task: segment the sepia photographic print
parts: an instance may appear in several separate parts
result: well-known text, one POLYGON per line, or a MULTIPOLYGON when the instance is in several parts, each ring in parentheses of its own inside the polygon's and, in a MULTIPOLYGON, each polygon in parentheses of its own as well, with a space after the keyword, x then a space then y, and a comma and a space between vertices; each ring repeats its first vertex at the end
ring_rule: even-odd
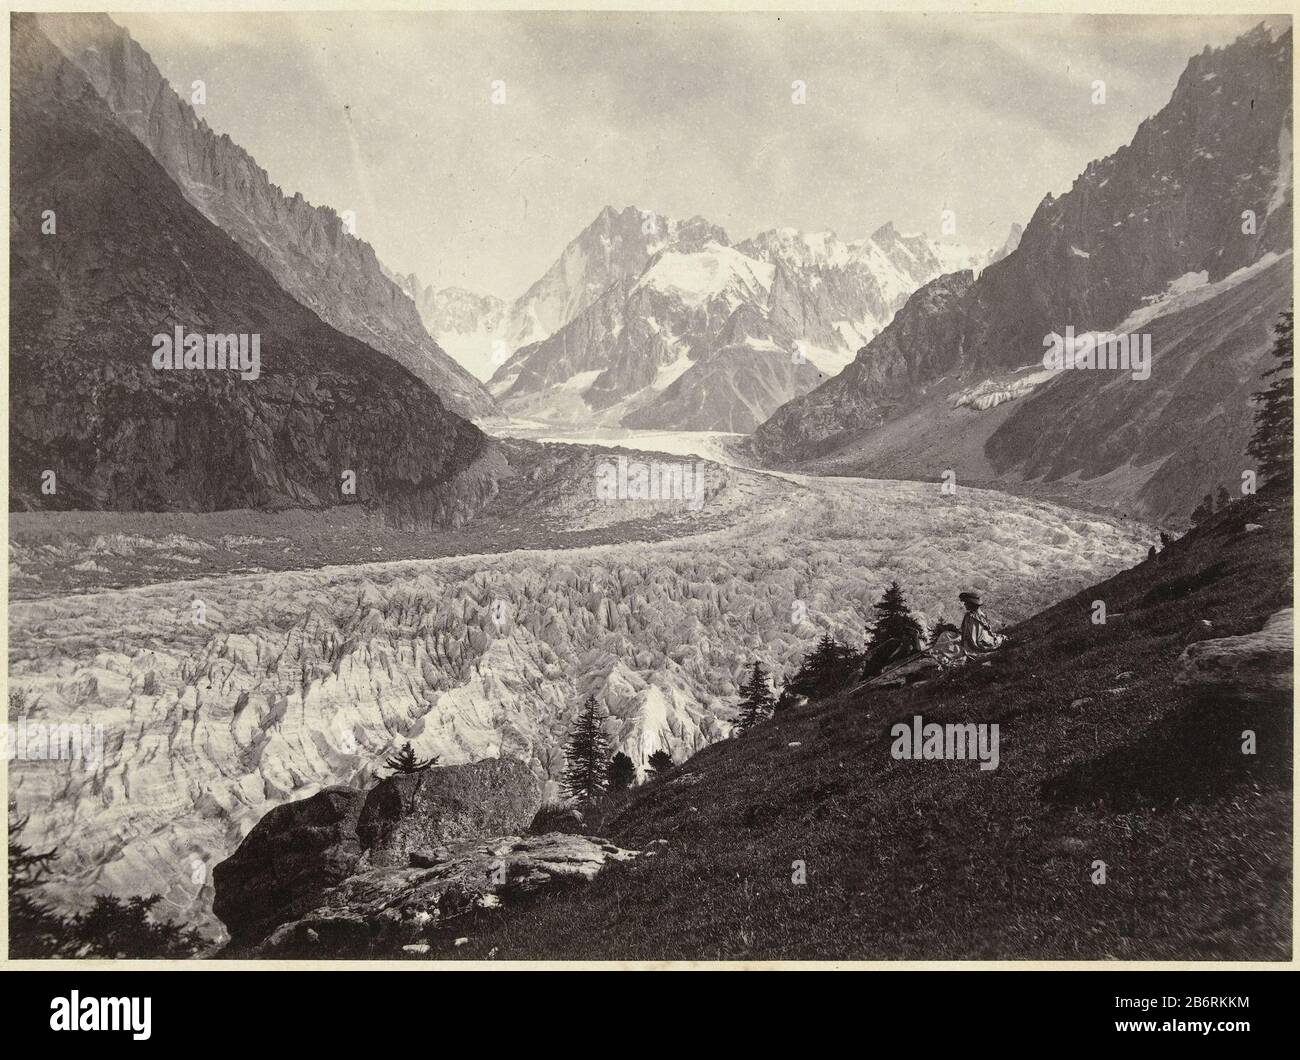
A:
MULTIPOLYGON (((930 9, 440 10, 431 6, 213 11, 177 4, 116 10, 9 12, 7 703, 8 968, 291 962, 324 966, 595 962, 740 967, 792 962, 1291 965, 1292 937, 1293 34, 1289 13, 930 9)), ((86 988, 44 1013, 54 1031, 107 1028, 86 988)))

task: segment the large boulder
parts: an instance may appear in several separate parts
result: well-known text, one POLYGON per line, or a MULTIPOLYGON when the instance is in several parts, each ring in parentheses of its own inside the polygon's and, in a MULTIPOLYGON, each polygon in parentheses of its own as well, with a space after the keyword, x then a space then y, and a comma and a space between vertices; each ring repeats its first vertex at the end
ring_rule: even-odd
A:
POLYGON ((1272 615, 1260 631, 1245 635, 1199 641, 1188 646, 1180 657, 1180 670, 1176 678, 1178 684, 1228 698, 1253 702, 1272 701, 1289 695, 1293 687, 1293 611, 1289 607, 1272 615))
POLYGON ((349 877, 363 854, 355 829, 367 794, 348 787, 329 787, 304 800, 287 803, 270 810, 252 829, 231 857, 216 865, 213 872, 214 896, 213 911, 227 926, 234 942, 255 941, 280 924, 295 918, 318 905, 325 891, 349 877))
POLYGON ((402 867, 436 860, 439 850, 455 840, 524 832, 542 804, 542 785, 524 763, 510 759, 490 759, 470 764, 429 769, 413 774, 393 776, 382 781, 368 793, 357 822, 357 835, 371 867, 402 867))
POLYGON ((440 864, 451 842, 524 831, 541 804, 542 787, 525 764, 514 760, 492 759, 385 779, 368 792, 346 787, 328 787, 312 797, 276 807, 258 822, 231 857, 216 866, 213 877, 215 914, 225 923, 236 946, 259 941, 278 927, 321 905, 324 893, 353 875, 374 868, 440 864))
POLYGON ((585 831, 584 817, 580 810, 574 807, 551 803, 542 806, 534 817, 527 831, 528 835, 542 835, 553 833, 580 835, 585 831))

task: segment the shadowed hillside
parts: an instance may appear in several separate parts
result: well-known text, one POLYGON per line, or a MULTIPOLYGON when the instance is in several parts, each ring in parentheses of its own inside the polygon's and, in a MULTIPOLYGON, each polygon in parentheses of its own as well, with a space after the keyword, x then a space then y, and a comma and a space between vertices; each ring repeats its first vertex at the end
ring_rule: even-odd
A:
POLYGON ((704 749, 663 779, 640 788, 594 827, 622 847, 657 849, 655 857, 612 868, 592 885, 514 914, 483 913, 455 956, 517 958, 1187 958, 1282 959, 1290 953, 1291 726, 1288 694, 1266 702, 1238 702, 1225 687, 1208 694, 1175 683, 1181 653, 1190 641, 1251 633, 1291 600, 1290 498, 1266 493, 1237 502, 1155 558, 1058 604, 1011 630, 1017 644, 991 664, 912 688, 841 695, 765 722, 744 736, 704 749), (928 721, 1000 724, 1000 766, 987 772, 971 761, 897 761, 890 757, 890 726, 920 713, 928 721), (1110 618, 1103 626, 1089 621, 1095 599, 1105 600, 1110 618), (1243 730, 1257 735, 1258 754, 1241 754, 1243 730), (796 860, 806 863, 807 884, 791 883, 796 860), (1107 883, 1092 883, 1098 859, 1107 863, 1107 883))
POLYGON ((162 76, 153 61, 128 32, 103 13, 37 15, 38 26, 88 80, 116 118, 153 154, 187 200, 262 266, 286 292, 333 327, 394 359, 431 387, 451 410, 467 418, 492 417, 500 412, 484 388, 424 331, 416 306, 386 271, 370 245, 353 234, 352 224, 329 207, 312 205, 300 193, 289 195, 272 183, 266 171, 228 135, 216 133, 162 76))
POLYGON ((81 73, 54 48, 30 18, 18 17, 13 28, 11 202, 10 508, 211 511, 244 507, 327 507, 350 499, 381 511, 390 523, 406 527, 463 523, 495 490, 493 479, 481 465, 462 474, 490 450, 490 442, 472 425, 447 411, 432 391, 394 361, 330 327, 283 292, 266 271, 186 201, 156 160, 112 115, 81 73), (261 362, 255 379, 225 368, 162 371, 152 366, 155 334, 257 335, 261 362), (355 493, 349 498, 340 489, 344 470, 355 473, 355 493))

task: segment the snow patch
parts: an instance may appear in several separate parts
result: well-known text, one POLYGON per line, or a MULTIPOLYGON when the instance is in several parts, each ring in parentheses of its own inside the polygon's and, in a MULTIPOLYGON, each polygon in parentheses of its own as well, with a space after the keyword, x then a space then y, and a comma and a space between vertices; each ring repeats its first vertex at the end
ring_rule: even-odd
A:
POLYGON ((1272 194, 1266 212, 1267 217, 1284 205, 1287 192, 1291 189, 1293 177, 1292 172, 1292 135, 1290 129, 1284 125, 1280 131, 1278 145, 1279 157, 1278 170, 1272 194))
POLYGON ((650 388, 656 390, 664 390, 679 378, 695 364, 691 359, 687 351, 682 351, 674 361, 659 367, 655 379, 650 383, 650 388))
POLYGON ((1208 283, 1208 273, 1204 271, 1185 274, 1169 282, 1164 292, 1148 298, 1145 304, 1131 313, 1116 327, 1111 330, 1116 334, 1130 334, 1160 317, 1195 306, 1239 285, 1291 254, 1289 250, 1283 255, 1270 251, 1250 265, 1237 270, 1215 283, 1208 283))
POLYGON ((749 258, 732 248, 710 243, 696 253, 666 252, 639 279, 634 289, 649 288, 673 295, 690 307, 701 307, 718 297, 724 297, 731 308, 746 300, 754 299, 770 291, 775 275, 775 266, 749 258))

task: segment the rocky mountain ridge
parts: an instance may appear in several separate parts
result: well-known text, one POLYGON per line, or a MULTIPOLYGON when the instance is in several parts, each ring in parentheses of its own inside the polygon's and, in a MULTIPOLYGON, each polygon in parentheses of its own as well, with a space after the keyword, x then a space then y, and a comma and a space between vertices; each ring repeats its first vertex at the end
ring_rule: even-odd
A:
POLYGON ((10 506, 19 509, 212 510, 243 507, 278 508, 363 504, 397 527, 456 525, 468 519, 496 490, 492 443, 472 425, 446 410, 431 390, 393 360, 330 327, 284 292, 270 275, 186 200, 156 160, 117 120, 79 70, 54 47, 31 17, 18 17, 13 30, 11 198, 10 506), (260 359, 252 373, 219 365, 213 338, 239 340, 260 359), (198 339, 198 357, 177 348, 175 367, 159 361, 158 333, 170 342, 174 330, 198 339), (44 227, 53 203, 55 229, 44 227))
MULTIPOLYGON (((996 254, 976 254, 883 225, 868 239, 846 243, 830 232, 806 234, 790 228, 770 230, 733 246, 722 231, 697 219, 685 224, 652 220, 671 237, 664 246, 646 246, 640 269, 625 255, 617 272, 600 271, 605 288, 548 338, 518 350, 492 377, 491 390, 515 415, 527 418, 648 428, 750 431, 785 399, 808 390, 840 369, 862 342, 879 331, 912 291, 959 261, 978 269, 996 254)), ((607 243, 602 227, 616 220, 625 227, 656 216, 630 207, 621 214, 608 210, 566 250, 566 260, 600 257, 587 248, 607 243)))
MULTIPOLYGON (((1004 374, 1042 364, 1045 337, 1072 327, 1077 334, 1114 329, 1152 300, 1166 299, 1182 285, 1213 285, 1242 270, 1287 253, 1291 245, 1291 32, 1274 37, 1262 26, 1222 49, 1207 49, 1189 62, 1167 106, 1142 124, 1130 144, 1088 166, 1065 195, 1043 199, 1014 252, 981 272, 943 276, 916 292, 884 331, 865 346, 844 372, 782 408, 755 432, 751 445, 757 457, 775 466, 848 458, 867 475, 887 444, 887 429, 920 411, 935 387, 972 389, 1004 374)), ((1007 428, 985 454, 995 473, 1034 475, 1058 448, 1060 436, 1007 428)), ((1090 372, 1052 381, 1041 389, 1040 423, 1058 419, 1082 386, 1111 382, 1112 373, 1090 372)), ((1159 380, 1132 382, 1134 431, 1171 408, 1159 380)), ((1238 361, 1239 383, 1248 383, 1268 350, 1267 328, 1252 328, 1252 358, 1238 361)), ((1087 476, 1119 471, 1129 460, 1119 455, 1087 476)), ((954 448, 940 467, 910 473, 935 474, 965 454, 954 448)), ((1182 482, 1188 501, 1195 505, 1194 483, 1182 482)), ((1167 445, 1152 458, 1166 460, 1175 450, 1167 445)), ((1159 492, 1177 492, 1180 487, 1168 480, 1159 492)), ((1159 514, 1168 507, 1163 503, 1140 511, 1159 514)))
POLYGON ((270 273, 285 291, 336 329, 388 355, 432 387, 452 410, 471 418, 497 415, 498 409, 481 384, 445 352, 427 333, 410 298, 388 277, 370 245, 355 236, 346 220, 330 207, 312 205, 299 194, 285 195, 251 156, 225 134, 217 134, 169 84, 140 45, 105 14, 41 14, 36 17, 44 33, 81 70, 118 119, 159 161, 187 199, 270 273))
POLYGON ((453 358, 480 380, 486 382, 508 356, 504 325, 508 304, 491 294, 479 294, 457 287, 436 289, 421 282, 414 273, 395 277, 396 282, 412 299, 426 328, 453 358))

